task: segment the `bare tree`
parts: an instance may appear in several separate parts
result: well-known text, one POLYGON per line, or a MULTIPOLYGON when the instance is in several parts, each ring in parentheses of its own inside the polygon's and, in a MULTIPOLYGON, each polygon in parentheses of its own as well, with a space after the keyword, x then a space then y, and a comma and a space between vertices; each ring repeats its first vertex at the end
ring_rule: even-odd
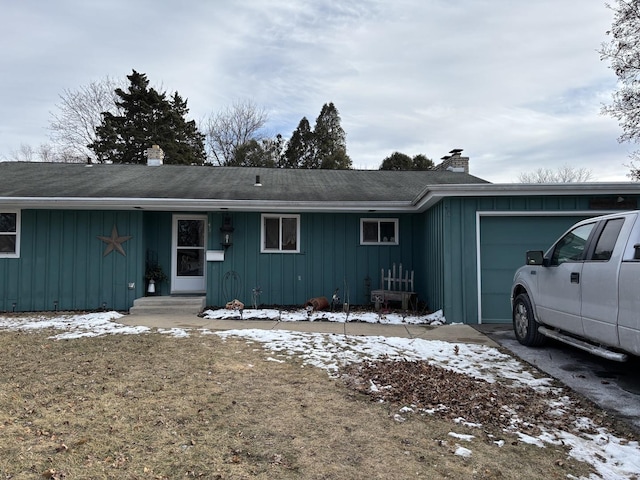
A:
POLYGON ((233 164, 237 149, 251 140, 262 140, 259 134, 268 119, 268 114, 263 108, 259 108, 251 100, 236 101, 220 112, 207 118, 200 129, 205 133, 207 151, 210 159, 222 166, 233 164))
POLYGON ((49 113, 51 118, 49 127, 51 140, 59 151, 62 158, 84 161, 88 158, 94 158, 94 153, 86 147, 96 140, 96 128, 102 123, 102 112, 109 112, 115 115, 119 113, 119 109, 116 103, 115 89, 123 87, 124 83, 107 77, 102 80, 94 81, 76 90, 66 89, 60 96, 60 103, 56 104, 57 111, 49 113))
POLYGON ((555 170, 548 168, 540 168, 531 172, 524 172, 519 174, 518 179, 519 183, 533 183, 537 184, 548 183, 580 183, 587 182, 593 179, 593 174, 591 170, 583 167, 579 168, 572 167, 567 165, 563 165, 555 170))
MULTIPOLYGON (((608 61, 619 81, 617 90, 612 94, 612 102, 602 108, 602 112, 616 119, 622 129, 622 134, 618 137, 619 142, 640 142, 640 34, 640 5, 637 0, 616 0, 615 5, 605 4, 615 14, 611 29, 607 33, 611 38, 608 43, 603 43, 600 50, 601 60, 608 61)), ((636 180, 640 180, 640 169, 632 163, 630 177, 636 180)), ((637 159, 638 155, 635 151, 630 157, 637 159)))
POLYGON ((65 155, 59 151, 51 144, 43 143, 39 147, 35 148, 27 144, 21 144, 18 150, 12 151, 8 159, 12 161, 31 162, 81 162, 86 160, 84 159, 65 155))
POLYGON ((14 161, 29 162, 34 161, 35 156, 35 152, 33 147, 27 144, 22 143, 18 150, 15 150, 10 153, 10 160, 14 161))

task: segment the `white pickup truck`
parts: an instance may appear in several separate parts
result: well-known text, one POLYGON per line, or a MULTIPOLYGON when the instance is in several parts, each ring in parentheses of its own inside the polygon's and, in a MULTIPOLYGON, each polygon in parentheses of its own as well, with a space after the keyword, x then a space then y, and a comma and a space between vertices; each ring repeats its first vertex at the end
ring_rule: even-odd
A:
POLYGON ((640 210, 597 217, 582 221, 574 225, 545 253, 541 251, 529 251, 526 255, 526 265, 516 271, 511 292, 512 313, 515 336, 522 345, 539 347, 549 337, 611 360, 626 361, 629 354, 640 356, 640 210))

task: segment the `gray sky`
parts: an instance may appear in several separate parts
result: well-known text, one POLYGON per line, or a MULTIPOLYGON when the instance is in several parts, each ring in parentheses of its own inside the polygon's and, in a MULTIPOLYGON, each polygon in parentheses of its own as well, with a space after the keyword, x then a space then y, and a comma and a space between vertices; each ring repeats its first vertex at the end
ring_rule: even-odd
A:
POLYGON ((3 72, 0 78, 0 157, 7 158, 24 143, 35 148, 49 141, 48 124, 61 94, 107 77, 123 79, 134 69, 147 75, 152 84, 170 92, 177 91, 189 101, 190 117, 198 121, 238 100, 249 99, 269 112, 268 134, 289 137, 304 115, 313 126, 323 104, 333 101, 340 114, 354 168, 378 168, 383 158, 397 150, 412 156, 421 152, 436 161, 454 148, 462 148, 470 158, 471 173, 493 182, 515 182, 520 172, 567 164, 591 169, 597 181, 628 181, 628 153, 634 146, 616 143, 620 132, 615 120, 599 114, 601 103, 608 102, 617 80, 597 52, 611 25, 612 14, 600 0, 246 0, 242 1, 109 0, 5 1, 0 8, 0 56, 3 72))

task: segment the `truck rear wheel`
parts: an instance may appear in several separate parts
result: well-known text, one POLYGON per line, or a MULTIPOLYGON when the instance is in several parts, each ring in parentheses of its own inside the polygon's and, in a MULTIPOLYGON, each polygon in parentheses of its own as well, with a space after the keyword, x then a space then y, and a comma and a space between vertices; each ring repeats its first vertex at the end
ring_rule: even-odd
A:
POLYGON ((543 345, 546 339, 546 337, 538 332, 538 325, 533 316, 533 311, 529 297, 525 292, 517 296, 514 302, 512 315, 514 332, 517 339, 522 345, 534 347, 543 345))

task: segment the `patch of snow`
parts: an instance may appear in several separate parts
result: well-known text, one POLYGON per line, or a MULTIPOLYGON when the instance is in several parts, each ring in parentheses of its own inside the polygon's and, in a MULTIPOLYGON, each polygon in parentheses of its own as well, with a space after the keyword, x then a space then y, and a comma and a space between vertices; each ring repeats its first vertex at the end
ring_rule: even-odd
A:
POLYGON ((300 309, 291 311, 272 309, 245 309, 241 312, 237 310, 220 309, 212 310, 203 311, 203 318, 209 319, 268 320, 284 322, 315 321, 324 321, 340 323, 353 322, 358 322, 384 324, 407 324, 440 326, 446 323, 442 310, 429 314, 423 315, 406 314, 391 312, 387 313, 352 311, 354 312, 309 311, 305 309, 300 309))
POLYGON ((189 333, 184 329, 180 328, 173 328, 169 329, 158 329, 158 333, 169 335, 178 338, 184 338, 189 337, 189 333))
POLYGON ((265 360, 278 363, 286 363, 286 361, 284 360, 276 359, 272 357, 267 357, 267 359, 265 360))
POLYGON ((449 432, 448 435, 455 438, 466 441, 471 442, 475 437, 474 435, 464 434, 460 434, 453 432, 449 432))
POLYGON ((468 449, 457 444, 456 445, 456 449, 454 453, 455 455, 467 458, 472 456, 472 451, 468 449))
POLYGON ((400 423, 402 423, 406 421, 406 418, 398 414, 394 414, 393 419, 394 417, 394 420, 400 423))
POLYGON ((481 428, 483 424, 474 423, 466 421, 464 418, 459 417, 454 419, 453 418, 454 423, 460 424, 468 427, 475 428, 481 428))
POLYGON ((34 317, 24 316, 0 317, 0 329, 24 331, 47 329, 61 330, 65 332, 49 337, 60 340, 65 340, 86 337, 93 337, 105 335, 120 334, 132 335, 144 333, 151 331, 148 327, 130 327, 114 322, 124 316, 116 311, 84 314, 80 315, 68 314, 62 314, 54 316, 38 316, 34 317))

